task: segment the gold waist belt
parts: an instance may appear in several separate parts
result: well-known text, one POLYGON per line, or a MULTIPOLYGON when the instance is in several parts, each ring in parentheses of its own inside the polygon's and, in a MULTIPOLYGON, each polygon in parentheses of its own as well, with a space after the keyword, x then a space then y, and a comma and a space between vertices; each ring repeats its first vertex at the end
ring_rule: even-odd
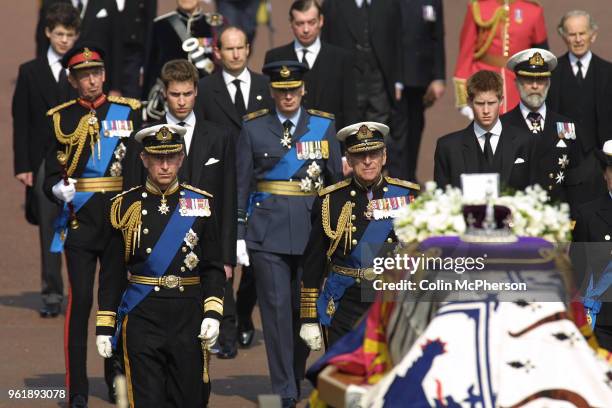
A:
POLYGON ((107 177, 85 178, 78 178, 75 187, 77 192, 110 192, 123 191, 123 178, 119 176, 117 177, 107 177))
POLYGON ((183 291, 183 286, 200 285, 200 277, 182 277, 174 275, 165 275, 157 278, 137 275, 131 275, 128 279, 130 283, 140 284, 156 286, 156 291, 161 287, 168 289, 179 288, 180 291, 183 291))
POLYGON ((315 191, 306 192, 301 190, 300 186, 300 182, 296 181, 261 181, 257 183, 257 191, 262 192, 279 195, 296 196, 312 196, 318 193, 315 191))
POLYGON ((489 65, 501 68, 506 66, 507 60, 508 62, 508 57, 507 57, 500 55, 484 54, 479 60, 479 61, 489 65))
POLYGON ((334 272, 342 275, 360 279, 364 279, 368 281, 372 281, 376 278, 377 274, 375 273, 373 268, 365 268, 361 269, 350 268, 332 264, 330 269, 334 272))

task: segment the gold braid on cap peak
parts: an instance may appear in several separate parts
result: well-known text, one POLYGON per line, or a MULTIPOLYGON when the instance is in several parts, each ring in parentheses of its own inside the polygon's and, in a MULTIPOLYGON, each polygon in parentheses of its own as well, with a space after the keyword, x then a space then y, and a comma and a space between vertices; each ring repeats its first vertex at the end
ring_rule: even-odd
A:
POLYGON ((140 246, 141 220, 141 209, 142 205, 141 201, 135 201, 121 217, 121 205, 123 200, 123 196, 118 196, 113 202, 111 207, 110 218, 113 228, 121 230, 124 239, 125 249, 125 258, 126 262, 129 260, 130 254, 133 255, 136 248, 140 246))
POLYGON ((74 146, 76 146, 76 150, 72 156, 72 160, 69 166, 66 166, 66 172, 69 177, 73 174, 77 166, 88 136, 90 140, 90 145, 93 156, 96 143, 98 146, 98 157, 100 154, 100 145, 99 124, 94 111, 87 114, 82 117, 73 133, 67 134, 63 133, 61 126, 61 116, 60 112, 55 112, 52 117, 54 126, 54 132, 59 143, 65 145, 65 152, 58 152, 58 161, 64 166, 68 163, 74 146))
POLYGON ((351 217, 353 204, 348 200, 344 205, 340 213, 336 227, 336 231, 332 231, 330 223, 329 203, 330 199, 330 195, 326 195, 323 201, 322 208, 322 223, 325 234, 330 238, 331 242, 327 252, 327 256, 329 259, 335 251, 343 235, 344 237, 344 253, 345 255, 348 247, 350 251, 352 243, 352 224, 351 217))

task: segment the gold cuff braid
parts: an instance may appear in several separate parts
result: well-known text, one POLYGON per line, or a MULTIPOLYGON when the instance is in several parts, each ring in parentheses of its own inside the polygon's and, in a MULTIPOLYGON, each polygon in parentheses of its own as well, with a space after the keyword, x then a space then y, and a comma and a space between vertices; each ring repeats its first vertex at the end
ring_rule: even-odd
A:
POLYGON ((223 299, 216 297, 208 297, 204 302, 203 306, 203 310, 204 312, 205 313, 209 311, 213 311, 218 313, 223 316, 223 299))
POLYGON ((115 312, 105 311, 98 311, 96 314, 96 326, 111 327, 115 327, 116 319, 116 314, 115 312))

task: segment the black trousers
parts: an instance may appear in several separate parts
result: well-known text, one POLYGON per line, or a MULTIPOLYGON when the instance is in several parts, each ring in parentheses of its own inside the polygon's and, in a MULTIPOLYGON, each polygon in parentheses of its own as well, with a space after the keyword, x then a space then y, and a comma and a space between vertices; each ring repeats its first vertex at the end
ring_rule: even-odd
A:
POLYGON ((156 297, 149 295, 124 318, 121 330, 121 345, 128 388, 128 397, 131 407, 161 407, 200 408, 207 403, 210 387, 203 384, 203 356, 200 341, 198 337, 202 320, 202 311, 201 302, 195 298, 180 298, 156 297))
POLYGON ((596 325, 594 332, 600 347, 612 352, 612 326, 608 326, 596 325))
POLYGON ((43 186, 45 175, 44 160, 36 174, 33 192, 37 217, 38 221, 41 258, 41 295, 43 303, 48 304, 52 304, 61 303, 63 299, 63 283, 61 271, 61 253, 51 253, 50 249, 54 234, 53 224, 61 210, 60 206, 49 199, 43 191, 43 186))
POLYGON ((247 267, 243 266, 241 278, 236 296, 236 310, 239 327, 248 329, 252 328, 252 321, 251 317, 255 306, 257 302, 257 293, 255 283, 255 278, 253 268, 252 266, 247 267))
MULTIPOLYGON (((360 65, 361 71, 357 71, 356 76, 357 104, 360 121, 373 121, 388 124, 391 116, 391 105, 382 73, 374 61, 370 61, 360 65)), ((372 54, 370 58, 375 58, 372 54)))
POLYGON ((232 278, 228 279, 226 283, 223 304, 223 317, 220 324, 219 347, 224 348, 232 348, 236 346, 237 342, 237 332, 236 309, 236 304, 233 291, 233 284, 234 280, 232 275, 232 278))
POLYGON ((123 96, 140 99, 142 95, 142 88, 140 84, 140 77, 141 69, 144 64, 144 52, 142 46, 131 46, 124 49, 123 67, 122 71, 121 90, 123 96))
POLYGON ((330 347, 337 341, 351 330, 368 310, 372 303, 363 301, 362 296, 362 290, 360 284, 355 284, 345 291, 344 295, 340 300, 338 307, 332 318, 331 324, 328 328, 327 333, 327 347, 330 347))
MULTIPOLYGON (((123 249, 109 246, 100 251, 86 249, 70 245, 65 248, 66 261, 70 286, 69 291, 65 325, 66 379, 66 383, 71 397, 77 394, 87 397, 88 391, 87 366, 87 348, 88 322, 93 301, 93 293, 96 268, 98 260, 100 261, 100 271, 99 278, 100 282, 109 277, 111 273, 123 270, 121 262, 123 261, 122 256, 115 256, 123 249)), ((105 359, 105 379, 108 386, 112 387, 114 377, 113 364, 113 359, 105 359)))
POLYGON ((401 100, 395 104, 392 110, 391 125, 391 137, 387 144, 387 162, 386 167, 389 176, 411 181, 416 181, 416 172, 418 156, 421 143, 422 135, 425 123, 424 114, 423 96, 425 95, 426 89, 417 87, 409 87, 404 88, 401 100))

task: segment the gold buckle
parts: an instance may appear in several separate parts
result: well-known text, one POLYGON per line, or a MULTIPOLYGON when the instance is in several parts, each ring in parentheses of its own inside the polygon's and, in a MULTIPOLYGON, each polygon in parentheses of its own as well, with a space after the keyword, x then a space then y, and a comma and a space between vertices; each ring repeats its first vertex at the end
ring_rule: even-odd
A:
POLYGON ((181 278, 177 276, 173 275, 166 275, 161 278, 161 285, 166 288, 168 289, 172 289, 177 287, 181 284, 180 283, 181 278))
POLYGON ((363 278, 367 280, 367 281, 371 281, 375 279, 376 277, 376 273, 375 273, 373 268, 367 268, 363 270, 363 278))

